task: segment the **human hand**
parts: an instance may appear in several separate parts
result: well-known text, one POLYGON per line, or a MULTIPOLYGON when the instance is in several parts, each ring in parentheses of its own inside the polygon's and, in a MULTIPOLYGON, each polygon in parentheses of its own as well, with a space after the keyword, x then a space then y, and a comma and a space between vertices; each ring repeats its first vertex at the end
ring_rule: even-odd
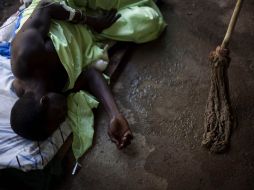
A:
POLYGON ((111 141, 115 143, 118 149, 122 149, 131 144, 131 140, 133 139, 133 135, 129 127, 129 125, 127 121, 122 114, 115 116, 111 119, 110 124, 108 130, 108 134, 111 140, 111 141))
POLYGON ((118 20, 121 16, 120 14, 117 14, 117 10, 116 9, 112 9, 108 11, 106 10, 101 11, 98 15, 92 16, 87 16, 86 20, 86 24, 94 29, 96 32, 101 33, 104 29, 108 28, 118 20))

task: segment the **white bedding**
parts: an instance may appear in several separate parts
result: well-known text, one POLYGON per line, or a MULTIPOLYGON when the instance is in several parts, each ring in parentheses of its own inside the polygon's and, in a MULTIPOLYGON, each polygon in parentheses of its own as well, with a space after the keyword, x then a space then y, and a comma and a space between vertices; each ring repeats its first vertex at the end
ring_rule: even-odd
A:
MULTIPOLYGON (((54 156, 62 145, 71 132, 70 128, 64 122, 61 126, 54 134, 45 141, 36 142, 27 140, 21 137, 14 133, 10 126, 10 113, 13 105, 17 99, 17 97, 13 91, 11 90, 14 77, 11 71, 10 64, 10 60, 0 55, 0 169, 7 168, 16 168, 25 171, 40 169, 43 169, 47 164, 54 156)), ((0 40, 2 35, 7 32, 6 28, 0 29, 0 40)))

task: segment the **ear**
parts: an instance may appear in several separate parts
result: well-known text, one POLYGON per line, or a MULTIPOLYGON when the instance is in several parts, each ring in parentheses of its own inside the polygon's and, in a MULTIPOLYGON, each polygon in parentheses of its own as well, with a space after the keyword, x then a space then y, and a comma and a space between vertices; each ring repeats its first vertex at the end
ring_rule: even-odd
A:
POLYGON ((40 101, 40 105, 44 107, 48 107, 49 101, 49 100, 48 96, 44 95, 46 96, 41 97, 40 101))

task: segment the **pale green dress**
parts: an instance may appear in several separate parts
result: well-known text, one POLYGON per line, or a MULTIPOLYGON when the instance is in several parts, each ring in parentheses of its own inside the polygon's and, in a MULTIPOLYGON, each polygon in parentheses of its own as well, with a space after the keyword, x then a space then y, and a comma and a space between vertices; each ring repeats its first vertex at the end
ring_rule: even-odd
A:
MULTIPOLYGON (((107 39, 121 41, 129 41, 137 43, 144 43, 155 39, 159 36, 166 26, 166 25, 160 12, 153 0, 66 0, 66 3, 73 8, 81 9, 87 12, 87 14, 96 14, 96 9, 107 9, 116 8, 121 16, 111 27, 105 30, 100 34, 94 32, 87 26, 69 23, 65 21, 53 20, 50 28, 49 35, 54 45, 60 59, 69 76, 69 81, 65 89, 71 89, 74 85, 77 78, 81 72, 97 60, 102 59, 107 61, 107 53, 104 48, 103 40, 107 39)), ((70 95, 68 98, 68 121, 73 131, 74 135, 73 148, 74 154, 77 159, 91 146, 93 134, 93 118, 92 109, 97 107, 98 103, 92 96, 87 93, 82 91, 82 92, 70 95)), ((24 11, 22 20, 21 21, 21 26, 31 14, 40 0, 33 0, 32 4, 24 11)), ((58 2, 61 0, 52 0, 52 2, 58 2)))

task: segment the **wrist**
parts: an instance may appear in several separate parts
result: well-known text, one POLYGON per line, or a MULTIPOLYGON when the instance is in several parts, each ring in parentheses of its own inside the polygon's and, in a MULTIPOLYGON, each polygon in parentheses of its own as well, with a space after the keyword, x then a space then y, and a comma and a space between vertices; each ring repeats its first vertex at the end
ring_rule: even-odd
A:
POLYGON ((117 110, 112 110, 112 113, 110 113, 110 118, 112 121, 112 119, 121 117, 123 115, 117 110))
POLYGON ((85 13, 78 9, 77 10, 76 8, 74 17, 72 21, 72 22, 78 24, 78 23, 82 24, 86 24, 87 20, 87 15, 86 17, 85 13))
POLYGON ((92 18, 92 17, 88 15, 86 15, 86 20, 85 24, 90 25, 91 25, 92 21, 91 22, 92 18))

